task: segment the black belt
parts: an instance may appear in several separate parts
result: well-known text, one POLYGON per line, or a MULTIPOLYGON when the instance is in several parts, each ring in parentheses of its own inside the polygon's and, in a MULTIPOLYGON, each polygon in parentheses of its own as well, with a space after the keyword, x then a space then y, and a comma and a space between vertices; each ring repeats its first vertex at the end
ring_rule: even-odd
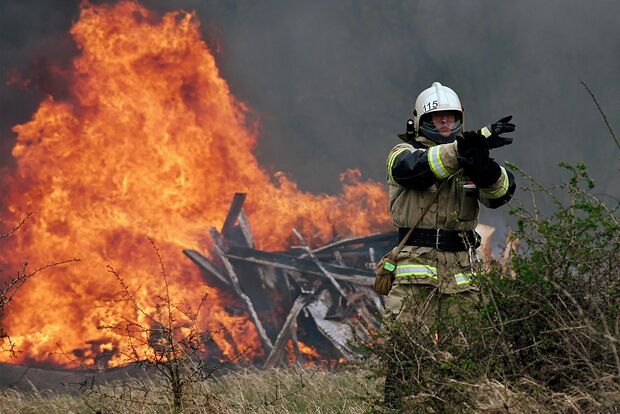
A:
MULTIPOLYGON (((480 235, 473 230, 436 229, 429 229, 417 228, 409 238, 406 243, 406 245, 425 247, 432 247, 441 251, 467 251, 470 245, 476 248, 480 246, 480 235)), ((399 228, 399 242, 403 239, 409 230, 409 228, 399 228)))

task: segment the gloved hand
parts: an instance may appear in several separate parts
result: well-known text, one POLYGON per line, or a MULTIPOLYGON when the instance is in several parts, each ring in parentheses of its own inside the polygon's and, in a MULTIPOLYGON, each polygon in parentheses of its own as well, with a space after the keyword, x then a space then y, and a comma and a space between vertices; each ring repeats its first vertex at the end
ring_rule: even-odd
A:
POLYGON ((513 137, 500 137, 501 134, 514 131, 516 127, 515 124, 508 122, 512 119, 512 115, 509 115, 483 128, 479 132, 479 134, 487 139, 488 145, 491 149, 511 144, 513 141, 513 137))
POLYGON ((457 136, 457 151, 460 157, 469 157, 473 153, 479 150, 486 150, 488 154, 488 143, 486 138, 477 132, 471 131, 465 131, 462 136, 457 136))
POLYGON ((469 177, 471 172, 476 170, 477 166, 481 165, 487 162, 489 158, 489 148, 466 148, 457 158, 460 165, 463 168, 466 175, 469 177))
POLYGON ((501 169, 498 163, 487 155, 486 158, 480 156, 469 158, 459 157, 458 160, 463 169, 466 176, 477 185, 480 187, 488 187, 494 184, 501 176, 501 169))

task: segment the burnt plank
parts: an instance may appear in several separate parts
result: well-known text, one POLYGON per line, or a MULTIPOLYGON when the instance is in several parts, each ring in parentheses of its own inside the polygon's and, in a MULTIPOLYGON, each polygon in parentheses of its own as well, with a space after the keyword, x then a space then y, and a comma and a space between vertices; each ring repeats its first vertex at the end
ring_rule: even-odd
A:
POLYGON ((242 290, 239 284, 239 279, 233 267, 223 250, 221 237, 215 228, 211 228, 211 235, 215 245, 215 250, 221 259, 227 271, 233 288, 237 294, 245 304, 250 314, 250 318, 254 323, 266 351, 271 352, 273 345, 267 334, 251 300, 242 290))
POLYGON ((290 335, 291 325, 294 323, 302 309, 313 299, 313 295, 299 295, 295 301, 278 335, 273 347, 266 360, 263 367, 265 369, 274 367, 279 359, 284 349, 286 342, 290 335))
POLYGON ((296 235, 306 249, 309 255, 312 260, 320 270, 328 279, 342 297, 347 297, 347 294, 334 277, 322 264, 311 251, 302 235, 295 229, 293 229, 294 234, 296 235))
POLYGON ((253 238, 253 234, 252 234, 248 219, 243 208, 242 207, 238 216, 238 226, 245 240, 247 247, 254 247, 253 238))
POLYGON ((221 231, 221 233, 225 238, 234 226, 241 212, 243 204, 246 198, 247 194, 245 193, 235 193, 229 209, 228 214, 223 225, 221 231))
POLYGON ((294 353, 296 357, 297 363, 298 365, 303 366, 304 362, 305 362, 302 354, 300 349, 297 334, 297 326, 298 328, 297 320, 294 320, 290 327, 290 338, 292 342, 294 353))
POLYGON ((222 274, 218 268, 214 265, 203 255, 197 251, 190 249, 184 249, 183 253, 203 271, 215 277, 220 282, 221 282, 227 286, 231 287, 231 284, 228 278, 222 274))
MULTIPOLYGON (((324 276, 324 274, 313 260, 303 259, 283 253, 266 252, 250 248, 239 246, 231 246, 226 255, 230 260, 245 261, 305 273, 324 276)), ((372 286, 374 283, 374 272, 367 270, 334 265, 329 263, 322 263, 323 267, 333 275, 335 279, 367 286, 372 286)))
POLYGON ((333 346, 340 354, 346 357, 350 357, 354 354, 348 345, 353 338, 353 332, 351 326, 348 324, 325 319, 331 302, 328 291, 324 290, 317 298, 306 306, 319 331, 333 346))
MULTIPOLYGON (((386 243, 393 244, 395 247, 398 243, 398 232, 392 231, 394 232, 377 233, 367 236, 343 239, 320 247, 312 250, 311 252, 315 254, 322 253, 338 249, 342 250, 342 248, 349 247, 355 245, 362 245, 366 246, 370 244, 379 243, 386 243)), ((309 253, 305 253, 300 256, 300 258, 308 257, 309 253)), ((363 248, 367 250, 367 247, 363 248)))

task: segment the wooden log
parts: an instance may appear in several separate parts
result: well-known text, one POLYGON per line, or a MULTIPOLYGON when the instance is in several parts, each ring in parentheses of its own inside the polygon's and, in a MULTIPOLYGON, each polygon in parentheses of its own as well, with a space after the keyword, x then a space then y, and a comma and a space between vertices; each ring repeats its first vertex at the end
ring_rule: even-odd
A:
POLYGON ((313 297, 312 295, 299 295, 295 301, 278 335, 273 347, 266 360, 263 367, 265 369, 274 367, 286 345, 286 341, 289 337, 291 324, 296 320, 301 311, 313 297))
POLYGON ((334 277, 322 264, 311 251, 309 247, 301 234, 295 229, 293 229, 294 234, 297 236, 307 250, 310 257, 321 271, 328 279, 336 289, 341 296, 345 298, 347 297, 347 294, 334 277))
POLYGON ((239 280, 232 265, 226 256, 223 249, 221 237, 215 228, 211 228, 211 236, 215 244, 215 248, 216 252, 221 259, 228 273, 232 287, 245 304, 250 314, 250 316, 256 327, 264 347, 267 352, 271 352, 273 345, 266 332, 250 299, 241 289, 239 284, 239 280))

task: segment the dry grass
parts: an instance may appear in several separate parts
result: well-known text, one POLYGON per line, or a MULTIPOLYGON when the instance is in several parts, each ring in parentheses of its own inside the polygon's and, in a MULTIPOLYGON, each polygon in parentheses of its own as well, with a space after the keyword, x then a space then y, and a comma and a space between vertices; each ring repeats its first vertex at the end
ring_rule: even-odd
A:
MULTIPOLYGON (((250 369, 242 371, 230 372, 208 381, 193 385, 186 395, 184 413, 365 413, 371 410, 371 400, 378 395, 378 384, 369 382, 361 371, 345 370, 334 372, 312 369, 296 369, 260 371, 250 369)), ((148 389, 150 394, 160 396, 167 392, 153 380, 133 380, 131 384, 107 384, 95 392, 74 396, 33 391, 28 393, 9 390, 0 391, 0 414, 25 413, 95 413, 99 409, 103 413, 119 412, 131 414, 174 412, 171 399, 161 405, 152 405, 149 397, 144 398, 142 391, 148 389), (130 399, 127 392, 128 388, 133 388, 130 399), (120 400, 113 399, 122 395, 126 399, 120 400)))
MULTIPOLYGON (((192 385, 185 396, 183 413, 220 413, 224 414, 247 413, 359 413, 384 412, 376 405, 381 397, 382 382, 369 380, 366 371, 354 370, 327 371, 314 369, 276 369, 264 371, 248 369, 240 371, 230 372, 208 381, 192 385)), ((95 392, 76 395, 60 394, 36 391, 22 392, 11 390, 0 390, 0 414, 33 413, 122 413, 133 414, 174 413, 172 398, 166 398, 166 389, 156 381, 148 379, 133 379, 124 383, 118 382, 106 384, 95 392)), ((551 399, 546 398, 542 401, 536 398, 538 385, 532 382, 516 384, 510 387, 496 381, 484 380, 476 384, 461 382, 462 388, 474 396, 471 411, 487 414, 617 413, 618 409, 599 405, 586 395, 576 391, 572 394, 554 393, 551 399)), ((466 407, 453 406, 455 413, 466 407)), ((615 396, 616 400, 620 405, 620 396, 615 396)))

